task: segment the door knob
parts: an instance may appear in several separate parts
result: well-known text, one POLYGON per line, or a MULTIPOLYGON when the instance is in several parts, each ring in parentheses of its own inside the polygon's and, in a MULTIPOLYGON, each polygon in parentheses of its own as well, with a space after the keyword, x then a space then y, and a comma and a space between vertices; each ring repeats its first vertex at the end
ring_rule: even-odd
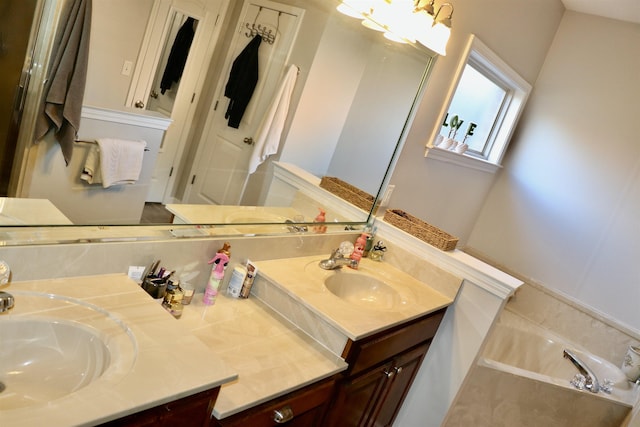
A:
POLYGON ((143 109, 145 106, 144 102, 141 100, 139 100, 135 102, 134 106, 137 108, 143 109))
POLYGON ((249 145, 253 145, 254 141, 252 137, 247 137, 243 139, 243 142, 249 145))
POLYGON ((159 95, 155 90, 152 90, 149 96, 152 98, 157 99, 159 95))

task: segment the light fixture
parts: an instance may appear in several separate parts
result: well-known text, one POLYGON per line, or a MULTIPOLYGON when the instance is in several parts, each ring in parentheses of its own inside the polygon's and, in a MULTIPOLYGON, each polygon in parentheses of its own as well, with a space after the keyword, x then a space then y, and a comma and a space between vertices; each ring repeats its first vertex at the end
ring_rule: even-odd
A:
POLYGON ((453 12, 453 6, 449 3, 444 3, 438 7, 436 13, 435 0, 343 0, 336 10, 344 14, 361 20, 365 27, 382 32, 387 39, 403 43, 416 41, 442 56, 446 55, 446 47, 451 31, 451 20, 453 12), (443 7, 448 7, 450 12, 446 17, 440 17, 443 7))
MULTIPOLYGON (((416 38, 418 42, 442 56, 446 56, 446 48, 451 32, 451 19, 454 11, 453 6, 449 3, 441 4, 433 17, 431 26, 423 27, 421 31, 416 38), (450 10, 450 14, 442 18, 439 18, 441 12, 444 7, 448 7, 450 10)), ((425 8, 425 13, 431 15, 432 15, 434 9, 433 6, 434 1, 432 0, 425 8)))

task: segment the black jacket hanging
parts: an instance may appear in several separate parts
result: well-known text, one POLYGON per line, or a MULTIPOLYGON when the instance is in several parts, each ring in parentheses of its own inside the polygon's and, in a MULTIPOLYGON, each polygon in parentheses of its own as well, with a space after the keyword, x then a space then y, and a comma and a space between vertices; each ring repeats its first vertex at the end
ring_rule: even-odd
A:
POLYGON ((228 81, 226 85, 224 95, 230 99, 228 107, 225 116, 228 121, 228 126, 234 128, 238 128, 242 118, 255 89, 258 79, 258 50, 262 40, 261 35, 256 35, 248 44, 233 62, 228 81))
POLYGON ((163 75, 160 86, 162 95, 169 90, 174 82, 178 82, 182 75, 194 36, 194 18, 189 17, 177 32, 176 37, 172 46, 163 75))

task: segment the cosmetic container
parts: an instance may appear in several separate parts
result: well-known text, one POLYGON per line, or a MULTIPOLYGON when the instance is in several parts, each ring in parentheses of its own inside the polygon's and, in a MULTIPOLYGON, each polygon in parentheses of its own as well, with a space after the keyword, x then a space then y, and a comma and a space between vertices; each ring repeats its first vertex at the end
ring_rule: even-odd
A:
POLYGON ((231 297, 236 298, 240 297, 241 292, 243 284, 247 275, 247 270, 243 265, 239 265, 234 268, 227 289, 227 295, 231 297))

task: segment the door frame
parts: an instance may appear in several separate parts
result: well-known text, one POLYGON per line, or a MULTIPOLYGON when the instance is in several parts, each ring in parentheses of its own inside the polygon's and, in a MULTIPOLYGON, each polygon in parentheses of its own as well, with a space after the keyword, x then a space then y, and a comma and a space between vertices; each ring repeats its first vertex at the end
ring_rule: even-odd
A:
POLYGON ((198 103, 202 94, 209 66, 220 37, 223 22, 227 15, 230 0, 158 0, 154 4, 141 49, 140 61, 136 65, 126 102, 126 106, 133 108, 138 99, 147 100, 152 87, 155 74, 162 52, 167 33, 170 29, 170 19, 173 12, 178 11, 189 15, 199 20, 198 29, 194 38, 171 115, 172 122, 163 139, 176 139, 175 153, 172 157, 172 169, 163 192, 162 203, 171 203, 176 201, 174 196, 186 147, 190 129, 189 124, 193 121, 198 103))

